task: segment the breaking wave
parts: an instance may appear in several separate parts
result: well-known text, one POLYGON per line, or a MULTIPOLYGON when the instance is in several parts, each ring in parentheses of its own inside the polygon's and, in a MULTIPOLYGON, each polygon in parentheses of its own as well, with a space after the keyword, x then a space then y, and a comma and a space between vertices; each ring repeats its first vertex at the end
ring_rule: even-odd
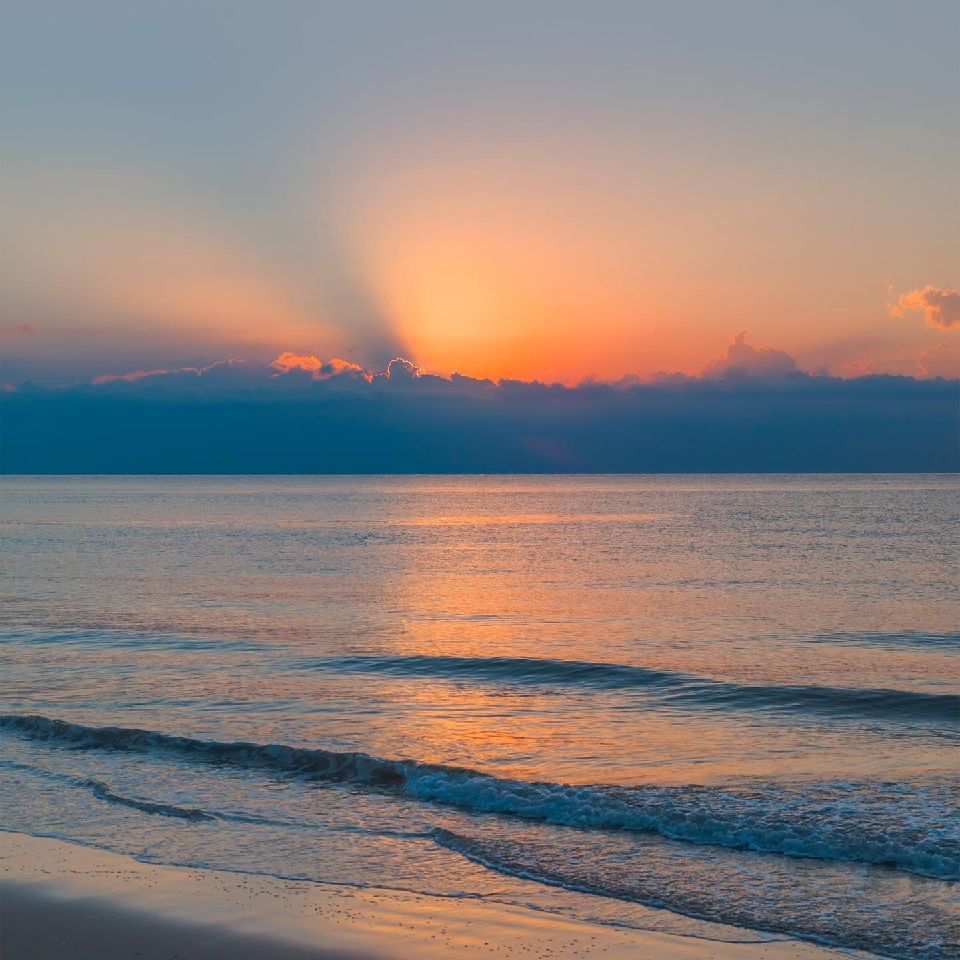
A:
MULTIPOLYGON (((935 829, 920 829, 910 817, 911 806, 895 785, 873 785, 863 798, 853 785, 806 785, 802 798, 772 787, 740 791, 697 786, 663 787, 632 787, 531 782, 502 778, 469 769, 406 759, 391 760, 351 751, 336 751, 271 744, 211 741, 132 728, 88 726, 35 715, 2 715, 0 727, 22 736, 81 749, 97 749, 169 756, 179 760, 216 763, 288 773, 325 781, 348 781, 416 800, 445 805, 472 812, 502 815, 590 830, 644 831, 675 840, 797 857, 879 864, 926 876, 952 880, 960 874, 960 842, 948 812, 935 829)), ((100 786, 104 798, 149 812, 198 819, 208 814, 117 796, 100 786)), ((932 806, 951 808, 951 798, 920 799, 927 814, 932 806)))

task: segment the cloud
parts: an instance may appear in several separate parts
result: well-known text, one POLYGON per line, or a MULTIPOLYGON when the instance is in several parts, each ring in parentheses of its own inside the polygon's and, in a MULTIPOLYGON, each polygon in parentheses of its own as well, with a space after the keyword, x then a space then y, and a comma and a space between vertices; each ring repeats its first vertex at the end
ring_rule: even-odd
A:
POLYGON ((514 381, 488 382, 465 377, 405 376, 364 378, 346 372, 318 380, 299 366, 282 375, 267 363, 224 363, 209 367, 58 389, 26 386, 2 395, 4 429, 0 433, 0 461, 3 471, 29 473, 276 473, 611 472, 618 473, 955 471, 960 463, 960 405, 956 403, 957 381, 872 375, 848 380, 823 376, 685 378, 620 385, 593 383, 578 386, 514 381))
POLYGON ((167 375, 173 373, 183 373, 188 372, 199 374, 200 372, 197 368, 191 367, 173 371, 164 369, 157 369, 149 371, 138 370, 122 374, 110 374, 102 375, 93 379, 91 383, 97 386, 117 381, 129 382, 131 383, 146 378, 167 375))
POLYGON ((309 372, 314 380, 321 380, 346 373, 361 376, 366 374, 362 367, 356 364, 337 358, 326 361, 322 361, 313 355, 306 356, 298 355, 290 351, 284 351, 269 365, 277 371, 275 376, 286 374, 293 370, 300 370, 309 372))
POLYGON ((907 312, 923 312, 929 326, 945 329, 960 326, 960 290, 953 289, 943 290, 928 285, 921 289, 917 289, 901 295, 896 303, 887 305, 892 316, 901 317, 907 312))
POLYGON ((917 363, 923 377, 930 378, 957 379, 960 375, 960 346, 953 344, 941 343, 924 351, 917 359, 917 363))
MULTIPOLYGON (((147 382, 147 386, 189 385, 203 388, 213 385, 234 387, 241 386, 267 386, 266 379, 277 381, 287 387, 302 381, 322 381, 334 377, 357 377, 370 381, 371 375, 360 366, 338 358, 323 361, 312 355, 302 355, 289 351, 285 351, 269 364, 239 359, 221 360, 203 367, 189 366, 171 369, 138 370, 120 374, 109 374, 96 377, 90 382, 94 387, 111 384, 147 382)), ((393 361, 405 365, 417 372, 409 375, 419 376, 419 369, 408 361, 393 361)), ((397 367, 394 374, 401 376, 401 368, 397 367)), ((389 369, 382 376, 390 376, 389 369)))
POLYGON ((271 363, 235 359, 168 370, 139 370, 61 389, 24 384, 2 396, 4 430, 0 432, 0 463, 8 472, 111 473, 707 472, 876 471, 955 471, 960 463, 960 406, 956 401, 958 383, 933 378, 945 372, 952 353, 945 347, 930 348, 918 361, 925 379, 877 374, 864 366, 854 378, 804 374, 783 351, 749 346, 742 332, 699 378, 669 373, 650 379, 627 377, 613 384, 588 379, 573 387, 555 383, 481 380, 458 374, 446 378, 425 373, 412 361, 395 356, 380 375, 367 376, 354 364, 286 351, 271 363))
POLYGON ((178 390, 195 388, 202 390, 226 386, 249 388, 261 384, 272 372, 270 367, 260 362, 233 358, 218 361, 203 367, 189 366, 173 369, 138 370, 122 374, 103 375, 92 380, 91 386, 99 388, 109 386, 119 389, 128 384, 151 390, 159 389, 178 390))
POLYGON ((782 351, 766 346, 755 348, 745 342, 747 330, 740 330, 723 354, 705 366, 699 375, 704 379, 714 379, 730 377, 750 377, 764 379, 779 378, 798 371, 797 364, 793 357, 782 351))
MULTIPOLYGON (((285 350, 269 363, 231 358, 202 366, 189 365, 176 368, 141 369, 98 376, 90 382, 94 387, 139 385, 146 390, 209 390, 214 387, 236 390, 307 389, 311 383, 334 380, 344 389, 352 381, 377 385, 417 384, 422 396, 427 391, 468 393, 474 396, 509 396, 514 399, 536 397, 547 394, 582 397, 611 390, 624 391, 644 386, 691 387, 696 384, 747 381, 776 382, 799 378, 855 379, 888 375, 909 375, 911 360, 896 363, 861 360, 824 366, 810 372, 802 371, 789 353, 768 346, 756 347, 746 342, 747 331, 741 329, 719 357, 707 364, 698 376, 663 371, 644 377, 628 374, 613 382, 604 382, 592 376, 581 379, 575 387, 520 380, 481 380, 455 373, 446 378, 430 374, 412 360, 395 356, 380 373, 373 373, 352 362, 335 357, 325 361, 314 355, 285 350)), ((919 377, 955 378, 958 373, 953 360, 956 352, 944 345, 928 350, 917 360, 919 377)))
POLYGON ((384 376, 391 379, 401 379, 399 380, 420 378, 422 371, 416 364, 409 360, 397 357, 388 362, 384 376))

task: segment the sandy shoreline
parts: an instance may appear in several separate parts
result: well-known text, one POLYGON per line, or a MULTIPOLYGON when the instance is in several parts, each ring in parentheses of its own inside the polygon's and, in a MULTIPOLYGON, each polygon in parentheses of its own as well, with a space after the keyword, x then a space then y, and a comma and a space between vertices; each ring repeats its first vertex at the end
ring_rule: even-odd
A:
POLYGON ((474 900, 441 898, 195 869, 144 864, 130 858, 65 842, 3 831, 0 835, 0 951, 5 960, 47 960, 51 958, 139 958, 143 960, 249 960, 253 958, 407 960, 438 958, 521 957, 530 960, 587 957, 640 960, 826 960, 848 955, 793 941, 725 943, 569 920, 539 911, 474 900))

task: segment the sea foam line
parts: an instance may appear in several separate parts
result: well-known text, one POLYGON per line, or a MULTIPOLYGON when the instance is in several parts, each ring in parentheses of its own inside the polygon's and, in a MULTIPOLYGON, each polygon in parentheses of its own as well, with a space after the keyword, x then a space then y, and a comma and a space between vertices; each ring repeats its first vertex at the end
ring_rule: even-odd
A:
POLYGON ((808 858, 883 864, 905 871, 950 880, 960 875, 960 841, 935 830, 926 836, 915 829, 879 827, 871 833, 869 816, 861 824, 844 815, 831 817, 819 810, 812 816, 793 814, 775 797, 751 797, 699 787, 625 787, 511 780, 469 769, 404 759, 383 759, 363 753, 244 742, 211 741, 133 728, 88 726, 35 715, 1 715, 0 727, 25 737, 83 749, 98 749, 167 756, 180 760, 220 763, 287 772, 312 779, 350 781, 419 801, 432 802, 474 812, 499 814, 578 828, 652 832, 676 840, 808 858))

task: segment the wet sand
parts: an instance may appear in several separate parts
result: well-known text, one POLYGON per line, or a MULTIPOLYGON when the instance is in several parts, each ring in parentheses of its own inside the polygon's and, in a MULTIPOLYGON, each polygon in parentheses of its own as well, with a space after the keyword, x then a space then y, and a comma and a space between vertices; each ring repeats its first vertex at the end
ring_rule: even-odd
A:
POLYGON ((475 900, 433 897, 214 871, 144 864, 130 858, 61 841, 0 832, 0 952, 5 960, 50 960, 54 958, 168 960, 251 960, 255 958, 405 960, 495 957, 549 960, 601 957, 613 960, 825 960, 851 956, 792 941, 765 941, 745 930, 739 942, 717 942, 569 920, 539 911, 475 900))

